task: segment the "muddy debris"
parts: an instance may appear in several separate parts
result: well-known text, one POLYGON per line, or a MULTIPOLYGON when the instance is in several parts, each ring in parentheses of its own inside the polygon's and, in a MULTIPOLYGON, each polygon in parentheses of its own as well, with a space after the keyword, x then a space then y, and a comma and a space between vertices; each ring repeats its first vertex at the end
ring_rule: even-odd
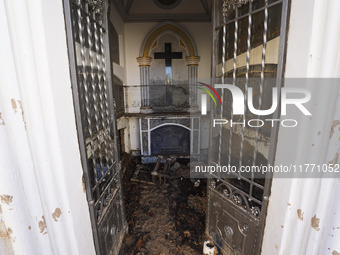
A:
MULTIPOLYGON (((142 165, 137 161, 130 165, 123 178, 126 214, 128 225, 128 232, 125 237, 120 251, 120 255, 198 255, 202 254, 203 241, 206 239, 204 232, 205 224, 205 203, 206 183, 203 179, 199 186, 195 187, 194 182, 190 178, 187 162, 173 162, 170 168, 170 178, 166 178, 166 182, 157 178, 153 185, 151 172, 155 169, 155 165, 142 165), (138 167, 139 168, 138 179, 135 174, 138 167), (142 182, 136 180, 142 180, 142 182)), ((159 172, 163 171, 161 165, 159 172)))

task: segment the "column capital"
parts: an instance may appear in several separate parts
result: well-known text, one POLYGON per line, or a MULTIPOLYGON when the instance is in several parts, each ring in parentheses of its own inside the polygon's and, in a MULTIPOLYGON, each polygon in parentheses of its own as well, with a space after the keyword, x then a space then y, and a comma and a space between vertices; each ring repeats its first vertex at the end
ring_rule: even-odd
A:
POLYGON ((186 59, 187 65, 190 66, 198 66, 199 60, 200 62, 200 57, 198 56, 187 56, 186 59))
POLYGON ((137 61, 139 65, 139 67, 144 66, 150 66, 151 61, 152 59, 151 57, 143 56, 141 57, 137 57, 137 61))

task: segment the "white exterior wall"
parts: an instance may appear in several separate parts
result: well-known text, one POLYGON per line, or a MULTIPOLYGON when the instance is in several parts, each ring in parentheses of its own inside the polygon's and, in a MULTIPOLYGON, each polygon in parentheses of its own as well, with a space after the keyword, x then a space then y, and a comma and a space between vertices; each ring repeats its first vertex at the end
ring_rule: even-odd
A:
POLYGON ((113 62, 112 64, 113 72, 116 76, 120 78, 123 82, 125 85, 127 82, 126 78, 126 74, 125 53, 126 55, 125 46, 125 38, 124 33, 125 35, 124 27, 124 23, 119 13, 113 4, 111 6, 110 16, 110 20, 117 32, 118 33, 119 47, 120 52, 119 57, 120 62, 119 65, 113 62))
MULTIPOLYGON (((338 197, 340 188, 340 179, 276 179, 274 174, 262 249, 262 254, 266 255, 281 254, 293 255, 310 254, 329 254, 336 255, 340 253, 340 225, 339 218, 340 210, 338 197)), ((340 77, 340 2, 336 0, 327 0, 323 1, 313 0, 292 0, 289 25, 287 57, 285 77, 319 78, 340 77)), ((324 87, 322 85, 313 87, 308 84, 301 84, 306 88, 311 90, 312 98, 309 107, 313 115, 311 118, 296 118, 300 123, 293 133, 282 127, 279 132, 276 164, 306 163, 310 162, 327 163, 339 163, 340 143, 339 145, 340 131, 337 125, 340 119, 340 94, 339 85, 324 87), (334 131, 331 136, 332 125, 334 131)))
MULTIPOLYGON (((25 1, 8 1, 0 0, 0 31, 1 35, 0 60, 0 156, 0 203, 2 211, 2 217, 8 236, 15 254, 35 255, 60 254, 95 254, 88 207, 82 183, 82 169, 78 144, 71 87, 62 1, 29 0, 25 1)), ((0 245, 0 252, 4 250, 0 245)))

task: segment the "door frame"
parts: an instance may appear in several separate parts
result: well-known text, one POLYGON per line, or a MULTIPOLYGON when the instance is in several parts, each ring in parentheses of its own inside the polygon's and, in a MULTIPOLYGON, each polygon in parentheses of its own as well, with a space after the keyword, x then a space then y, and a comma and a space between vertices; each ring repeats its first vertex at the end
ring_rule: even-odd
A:
MULTIPOLYGON (((85 187, 86 196, 89 210, 95 248, 97 255, 103 254, 101 250, 100 232, 99 232, 95 208, 95 199, 93 193, 92 194, 91 174, 92 169, 87 158, 88 153, 86 143, 86 139, 83 127, 82 118, 82 112, 80 108, 80 102, 79 98, 80 92, 78 88, 77 66, 76 59, 77 61, 76 50, 74 44, 75 40, 74 35, 74 30, 72 26, 72 4, 72 0, 63 0, 68 51, 69 57, 70 73, 74 103, 75 115, 81 159, 83 170, 83 183, 85 187)), ((120 246, 127 229, 127 224, 125 216, 125 211, 123 195, 120 158, 118 149, 117 132, 117 123, 115 115, 112 81, 113 72, 110 60, 110 50, 108 30, 108 26, 110 14, 110 6, 108 1, 104 0, 102 3, 103 12, 102 25, 106 32, 106 36, 103 36, 103 41, 105 60, 105 71, 106 83, 108 94, 108 110, 109 126, 108 126, 114 141, 113 150, 115 162, 113 167, 113 170, 118 172, 118 196, 121 200, 117 203, 112 200, 107 208, 111 207, 111 203, 116 203, 120 209, 122 229, 120 232, 118 248, 114 250, 118 254, 120 246)), ((108 232, 113 229, 107 229, 108 232)))

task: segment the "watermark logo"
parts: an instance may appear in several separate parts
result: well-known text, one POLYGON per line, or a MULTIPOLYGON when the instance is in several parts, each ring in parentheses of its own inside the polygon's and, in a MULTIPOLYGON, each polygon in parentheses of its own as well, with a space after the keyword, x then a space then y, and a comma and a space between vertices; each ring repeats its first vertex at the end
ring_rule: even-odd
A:
POLYGON ((201 95, 201 113, 202 115, 206 115, 207 113, 207 95, 208 94, 211 97, 216 107, 217 105, 217 103, 214 97, 210 91, 207 89, 209 89, 215 94, 219 101, 222 108, 222 101, 219 95, 215 89, 211 86, 207 84, 200 82, 196 82, 202 86, 206 87, 205 88, 199 87, 197 87, 207 93, 201 95))
MULTIPOLYGON (((222 101, 215 88, 224 90, 224 89, 228 90, 231 94, 232 98, 232 115, 245 115, 245 107, 247 106, 249 111, 253 114, 257 116, 267 116, 273 114, 277 110, 279 103, 279 97, 280 95, 281 116, 287 115, 287 105, 293 105, 299 109, 305 116, 310 116, 312 115, 304 105, 309 102, 311 98, 311 94, 309 90, 302 88, 281 88, 279 95, 278 88, 272 88, 272 96, 271 101, 272 103, 270 109, 255 109, 253 101, 253 88, 248 86, 248 90, 246 100, 243 91, 238 87, 234 85, 226 84, 215 84, 214 88, 210 85, 203 83, 199 82, 197 83, 207 88, 198 87, 202 90, 207 93, 201 95, 201 114, 206 116, 207 112, 207 94, 211 97, 214 102, 215 106, 217 106, 216 100, 210 91, 206 89, 206 88, 210 89, 216 96, 219 100, 222 108, 222 101)), ((220 119, 214 119, 213 126, 215 127, 216 124, 224 124, 228 123, 228 120, 220 119)), ((263 123, 263 121, 259 119, 254 119, 249 122, 258 122, 263 123)), ((290 121, 294 121, 295 124, 289 127, 293 127, 297 125, 297 121, 290 119, 290 121)), ((254 127, 260 127, 253 125, 248 123, 249 126, 254 127)), ((272 120, 272 126, 274 121, 272 120)), ((229 121, 232 123, 232 120, 229 121)))

